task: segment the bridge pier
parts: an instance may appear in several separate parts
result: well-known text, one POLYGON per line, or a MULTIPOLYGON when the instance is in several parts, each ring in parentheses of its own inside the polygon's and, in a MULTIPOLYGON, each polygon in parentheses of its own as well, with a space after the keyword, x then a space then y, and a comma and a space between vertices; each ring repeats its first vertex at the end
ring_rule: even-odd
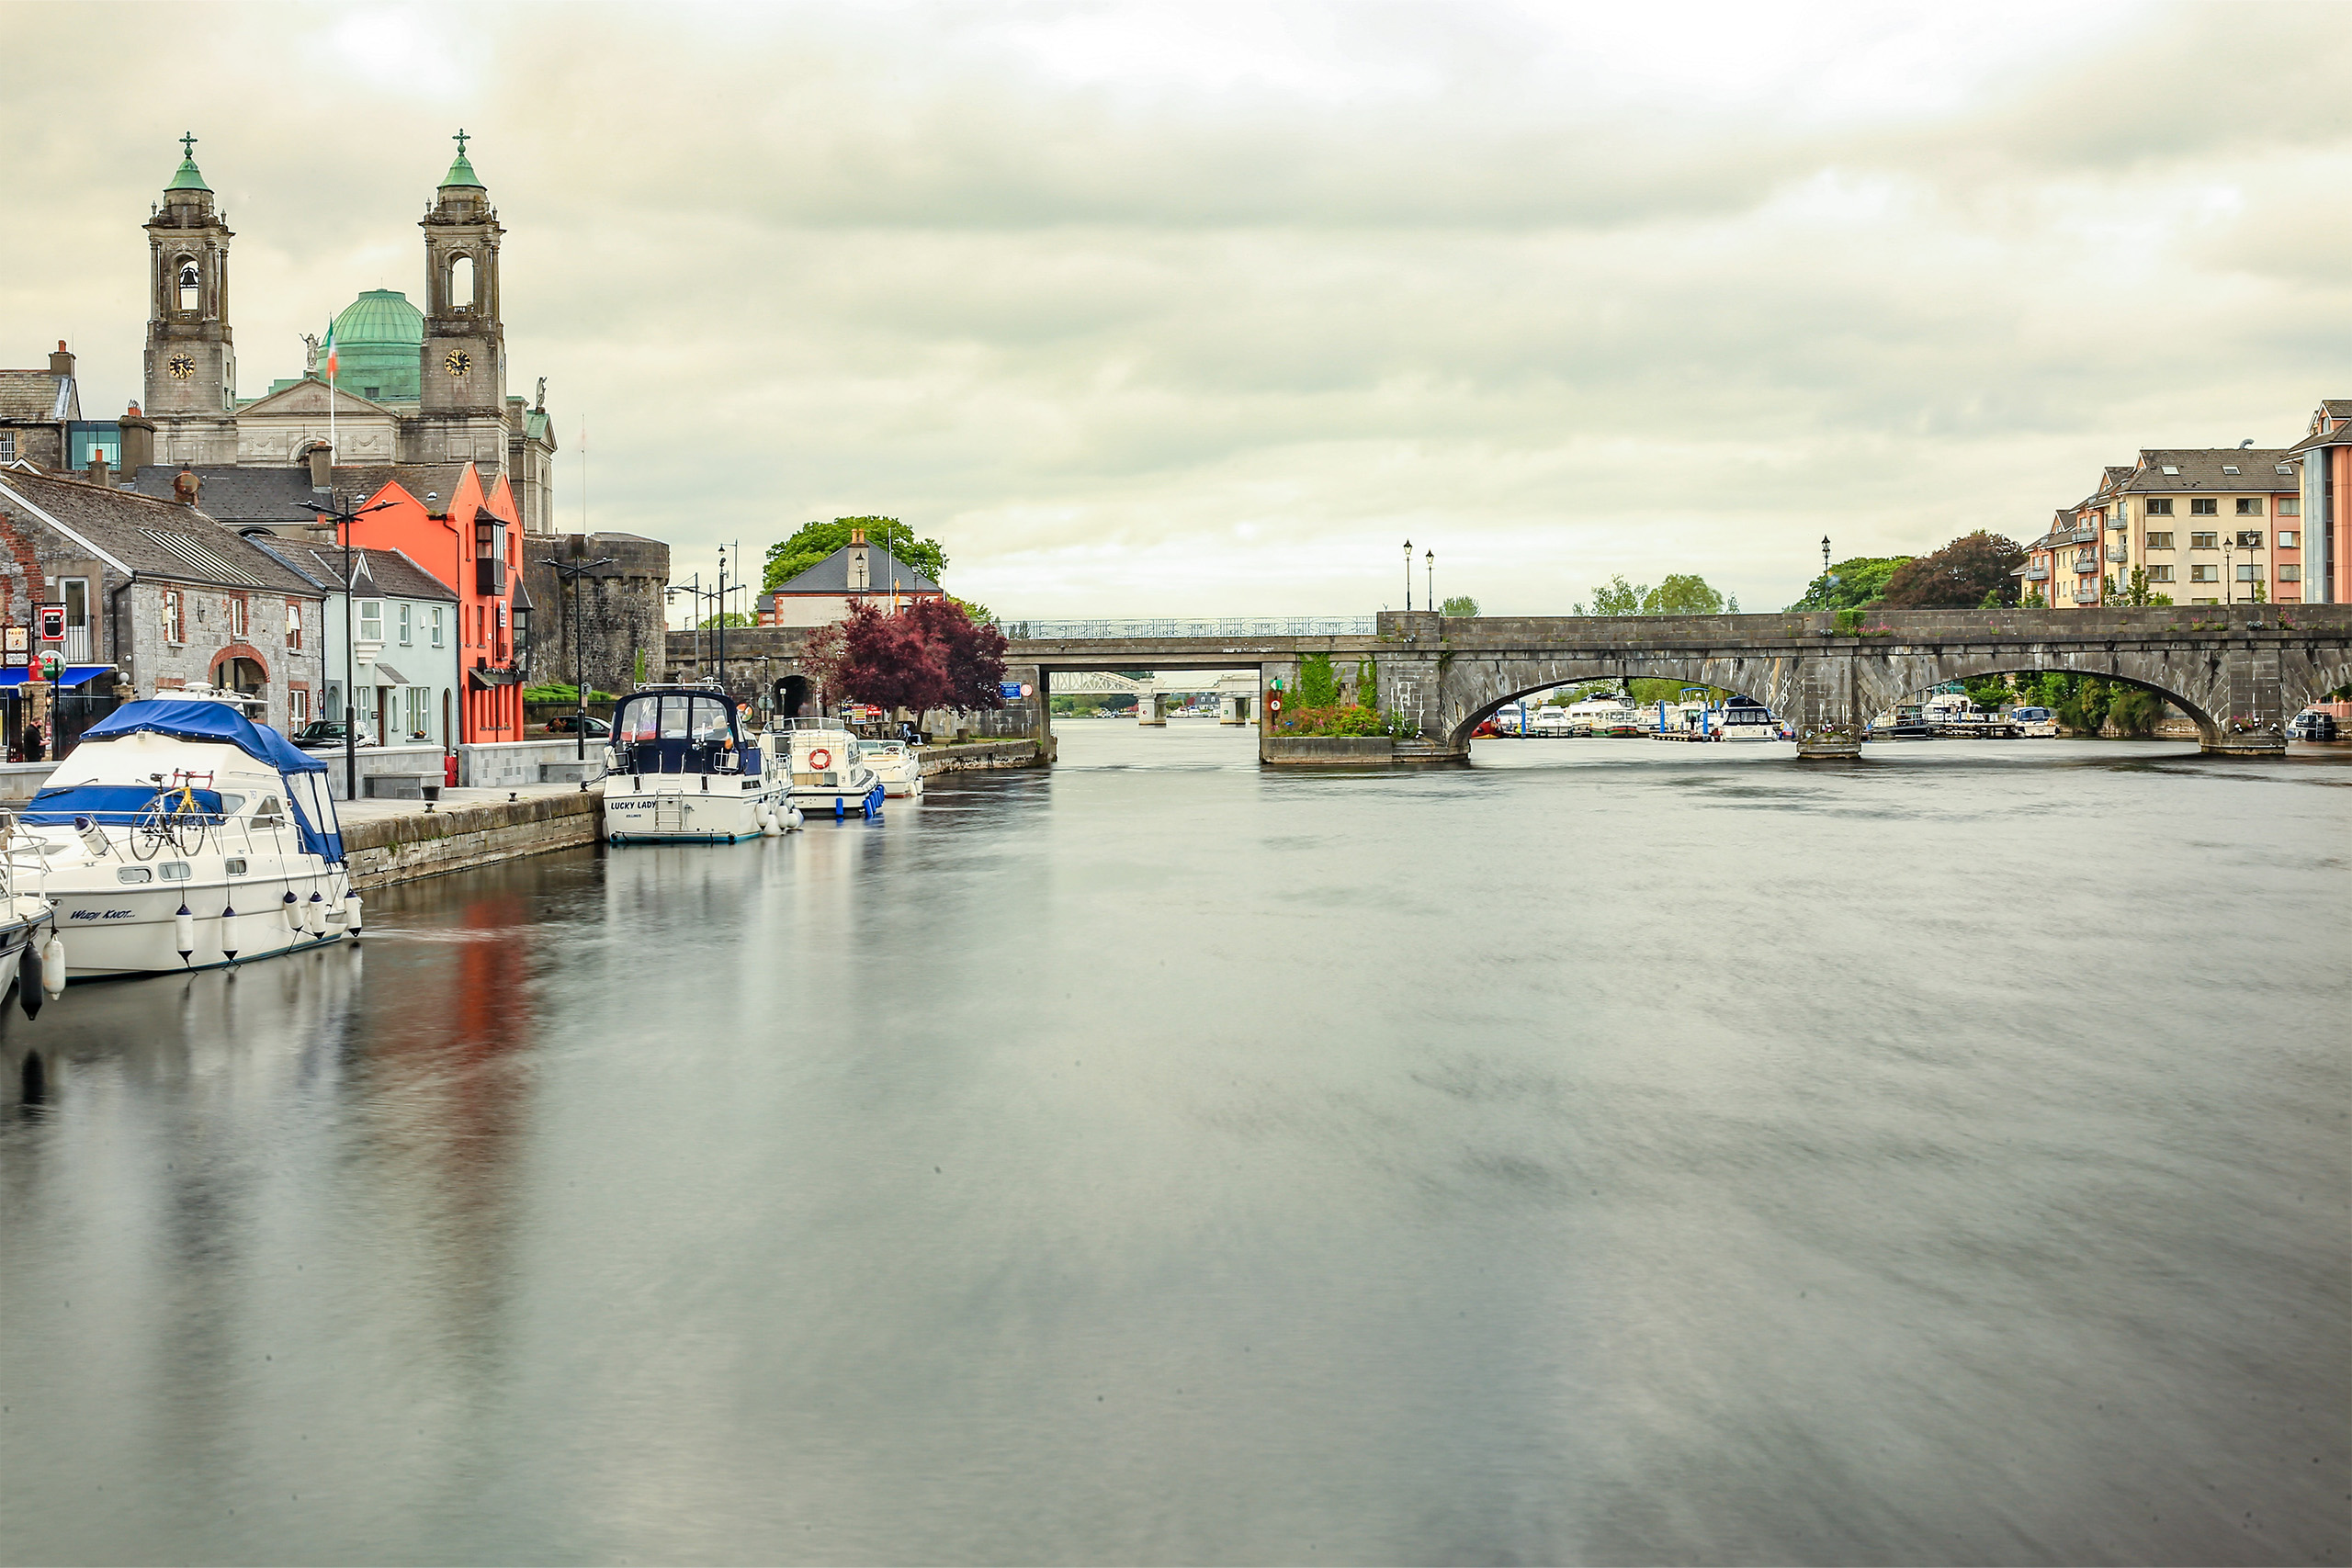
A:
POLYGON ((1141 727, 1166 727, 1165 705, 1165 694, 1157 691, 1148 691, 1138 694, 1137 721, 1141 727))

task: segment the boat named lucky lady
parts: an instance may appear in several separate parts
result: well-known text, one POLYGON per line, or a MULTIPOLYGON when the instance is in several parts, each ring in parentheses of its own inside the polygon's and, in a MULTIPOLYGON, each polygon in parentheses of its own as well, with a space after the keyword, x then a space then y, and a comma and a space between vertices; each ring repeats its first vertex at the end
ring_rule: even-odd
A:
POLYGON ((128 702, 90 728, 26 807, 8 846, 12 871, 34 860, 64 941, 66 976, 74 980, 210 967, 334 943, 360 934, 361 904, 352 887, 323 761, 300 752, 280 735, 246 718, 235 698, 196 688, 174 698, 128 702))
POLYGON ((611 842, 729 842, 789 831, 802 823, 789 798, 777 737, 755 737, 745 731, 734 699, 714 683, 648 686, 623 699, 614 715, 607 748, 604 801, 606 838, 611 842))

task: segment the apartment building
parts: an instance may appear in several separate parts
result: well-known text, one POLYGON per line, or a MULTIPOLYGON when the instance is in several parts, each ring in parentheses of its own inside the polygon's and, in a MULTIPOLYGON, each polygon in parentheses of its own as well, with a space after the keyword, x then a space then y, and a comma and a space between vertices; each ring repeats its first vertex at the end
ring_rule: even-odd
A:
POLYGON ((2131 592, 2134 572, 2144 572, 2147 590, 2182 605, 2255 602, 2300 603, 2304 599, 2301 466, 2291 450, 2240 448, 2144 449, 2134 465, 2109 467, 2091 495, 2055 514, 2051 529, 2032 544, 2022 573, 2025 598, 2039 596, 2052 608, 2075 608, 2119 603, 2131 592))
POLYGON ((2307 603, 2352 603, 2352 400, 2324 400, 2312 416, 2305 439, 2293 448, 2301 476, 2303 525, 2309 530, 2304 556, 2307 603))

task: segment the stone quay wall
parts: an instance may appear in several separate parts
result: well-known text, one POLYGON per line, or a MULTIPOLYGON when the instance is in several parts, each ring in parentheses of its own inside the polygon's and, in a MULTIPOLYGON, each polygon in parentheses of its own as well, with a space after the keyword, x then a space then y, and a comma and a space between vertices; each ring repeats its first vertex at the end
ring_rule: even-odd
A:
POLYGON ((587 790, 540 794, 519 800, 401 814, 343 824, 343 838, 354 884, 361 891, 597 841, 602 830, 603 790, 593 786, 587 790))

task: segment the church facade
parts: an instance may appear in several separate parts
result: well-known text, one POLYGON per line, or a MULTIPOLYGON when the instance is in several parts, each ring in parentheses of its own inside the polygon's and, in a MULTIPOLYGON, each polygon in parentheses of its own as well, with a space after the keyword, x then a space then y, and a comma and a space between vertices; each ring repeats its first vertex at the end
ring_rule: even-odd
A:
POLYGON ((424 283, 421 308, 395 290, 370 290, 337 315, 301 378, 276 383, 259 399, 240 400, 231 318, 230 247, 234 235, 184 141, 184 159, 150 220, 151 294, 140 426, 153 425, 153 451, 123 452, 124 468, 292 468, 306 464, 312 449, 331 449, 334 464, 377 467, 472 464, 487 490, 505 477, 526 533, 554 533, 553 463, 556 445, 541 380, 536 403, 508 393, 506 348, 501 308, 500 243, 505 231, 466 152, 461 131, 458 152, 420 225, 424 231, 424 283))

